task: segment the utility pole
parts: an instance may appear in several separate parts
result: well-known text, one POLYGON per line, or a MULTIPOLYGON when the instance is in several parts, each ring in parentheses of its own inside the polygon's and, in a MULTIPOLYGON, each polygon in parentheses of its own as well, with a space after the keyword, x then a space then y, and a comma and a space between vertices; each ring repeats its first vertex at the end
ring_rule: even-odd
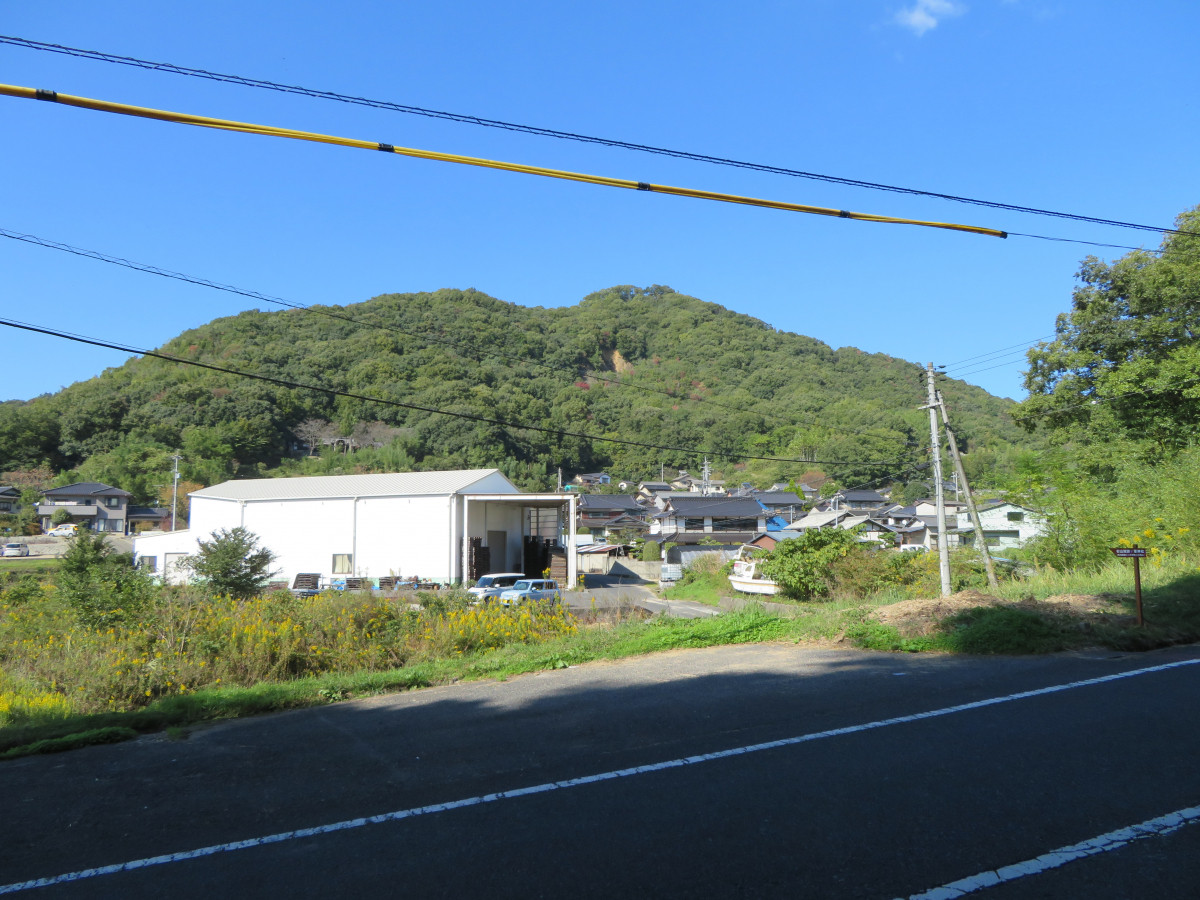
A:
POLYGON ((983 557, 989 586, 993 589, 998 589, 998 583, 979 517, 962 464, 955 437, 949 425, 947 409, 941 392, 937 390, 937 401, 945 428, 956 473, 956 486, 962 485, 969 514, 976 537, 976 542, 983 557))
POLYGON ((932 456, 936 491, 935 491, 937 515, 939 564, 942 596, 949 596, 951 592, 950 573, 946 529, 944 490, 940 451, 940 439, 938 425, 938 415, 935 384, 935 373, 933 363, 927 365, 927 392, 928 400, 925 408, 929 409, 932 456))
POLYGON ((708 496, 710 492, 710 481, 711 469, 707 457, 705 457, 702 468, 702 496, 708 496))
POLYGON ((179 469, 178 467, 181 456, 177 454, 170 457, 174 460, 171 518, 171 530, 176 531, 176 514, 177 502, 178 484, 180 477, 179 469))

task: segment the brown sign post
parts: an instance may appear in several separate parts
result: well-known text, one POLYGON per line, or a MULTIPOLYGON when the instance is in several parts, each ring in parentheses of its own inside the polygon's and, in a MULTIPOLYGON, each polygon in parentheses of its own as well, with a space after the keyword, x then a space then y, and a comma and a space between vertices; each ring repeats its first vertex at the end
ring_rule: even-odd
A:
POLYGON ((1109 548, 1119 558, 1132 558, 1134 563, 1134 570, 1135 592, 1137 623, 1139 627, 1144 627, 1144 623, 1140 576, 1140 559, 1148 556, 1148 549, 1135 546, 1127 548, 1109 548))

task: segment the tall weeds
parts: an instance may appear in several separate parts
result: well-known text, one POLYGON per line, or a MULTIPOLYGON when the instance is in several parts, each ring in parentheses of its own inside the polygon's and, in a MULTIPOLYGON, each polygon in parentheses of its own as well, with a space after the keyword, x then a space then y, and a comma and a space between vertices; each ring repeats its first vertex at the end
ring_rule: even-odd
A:
POLYGON ((34 599, 0 596, 0 665, 14 688, 0 687, 10 720, 25 716, 23 702, 11 698, 53 695, 75 713, 129 710, 163 697, 187 694, 212 685, 247 686, 329 673, 375 672, 508 644, 533 643, 575 632, 574 618, 559 606, 470 607, 465 594, 441 599, 425 610, 405 599, 332 592, 301 600, 284 591, 258 599, 241 601, 225 596, 207 596, 192 590, 168 590, 133 622, 100 626, 85 620, 57 593, 34 599))

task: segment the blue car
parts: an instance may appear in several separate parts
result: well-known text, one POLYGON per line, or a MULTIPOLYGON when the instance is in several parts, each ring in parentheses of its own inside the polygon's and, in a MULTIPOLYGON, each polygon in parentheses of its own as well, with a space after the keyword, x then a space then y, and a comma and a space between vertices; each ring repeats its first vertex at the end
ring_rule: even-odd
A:
POLYGON ((552 600, 561 602, 562 597, 556 581, 545 579, 525 579, 517 582, 510 588, 500 593, 499 602, 506 606, 523 601, 540 600, 552 600))

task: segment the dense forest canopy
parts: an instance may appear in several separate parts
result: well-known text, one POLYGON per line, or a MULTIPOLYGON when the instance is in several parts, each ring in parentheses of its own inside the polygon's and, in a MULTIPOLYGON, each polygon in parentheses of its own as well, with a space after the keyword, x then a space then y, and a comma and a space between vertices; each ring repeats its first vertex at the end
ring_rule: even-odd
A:
MULTIPOLYGON (((0 473, 47 465, 61 481, 96 480, 120 486, 145 503, 171 484, 172 454, 181 453, 181 477, 201 486, 234 477, 497 467, 522 488, 553 487, 557 475, 604 470, 621 479, 643 480, 680 468, 699 471, 706 450, 717 477, 760 484, 788 480, 814 468, 845 484, 925 484, 928 436, 921 366, 851 348, 838 349, 656 285, 648 288, 613 287, 562 309, 527 308, 499 301, 475 290, 383 295, 359 304, 273 312, 250 311, 185 332, 160 349, 165 354, 289 382, 270 383, 150 357, 135 359, 51 396, 0 405, 0 473), (336 397, 308 385, 356 395, 336 397), (493 420, 457 418, 430 409, 493 420)), ((953 412, 960 444, 969 445, 968 474, 985 480, 1012 468, 1022 449, 1034 444, 1007 415, 1012 403, 960 382, 941 385, 953 412)))
POLYGON ((1110 264, 1091 256, 1083 261, 1071 310, 1058 316, 1055 339, 1030 351, 1026 385, 1030 396, 1019 406, 1016 416, 1027 428, 1047 431, 1055 444, 1105 442, 1116 439, 1136 441, 1157 449, 1178 450, 1195 443, 1200 431, 1200 213, 1200 206, 1181 214, 1174 225, 1180 233, 1167 235, 1157 253, 1137 249, 1110 264))

